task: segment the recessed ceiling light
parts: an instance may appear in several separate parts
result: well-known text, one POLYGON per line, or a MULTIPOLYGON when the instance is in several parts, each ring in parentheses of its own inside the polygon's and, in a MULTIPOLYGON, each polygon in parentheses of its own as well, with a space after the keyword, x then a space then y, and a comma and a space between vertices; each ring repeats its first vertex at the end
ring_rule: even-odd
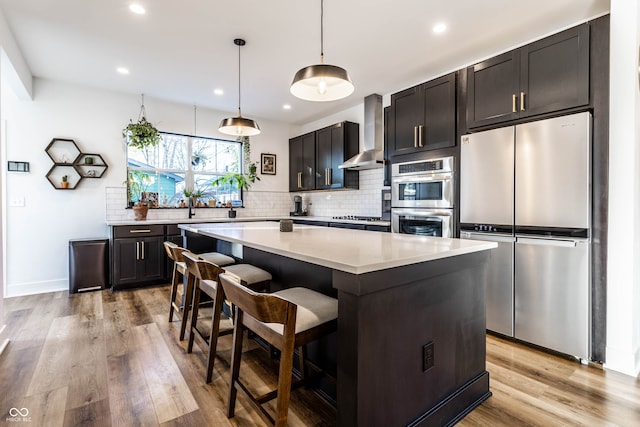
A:
POLYGON ((214 92, 214 94, 220 96, 224 94, 224 91, 221 89, 215 89, 214 92))
POLYGON ((146 12, 145 8, 141 5, 136 3, 131 3, 133 4, 130 4, 129 8, 133 13, 141 15, 146 13, 146 12))
POLYGON ((446 31, 447 27, 445 23, 437 23, 433 28, 433 32, 438 34, 443 32, 446 31))
POLYGON ((128 75, 129 74, 129 70, 127 68, 123 67, 119 67, 115 70, 120 74, 124 75, 128 75))
POLYGON ((283 107, 283 109, 288 110, 290 110, 292 108, 291 105, 287 104, 284 104, 283 107))

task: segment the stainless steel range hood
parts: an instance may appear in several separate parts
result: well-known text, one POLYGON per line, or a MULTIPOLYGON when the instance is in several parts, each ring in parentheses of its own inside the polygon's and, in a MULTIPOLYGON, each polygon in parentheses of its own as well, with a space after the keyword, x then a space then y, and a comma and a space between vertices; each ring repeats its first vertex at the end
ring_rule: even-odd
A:
POLYGON ((364 98, 364 150, 346 161, 338 167, 341 169, 346 169, 363 170, 383 167, 383 125, 382 96, 377 94, 372 94, 364 98))

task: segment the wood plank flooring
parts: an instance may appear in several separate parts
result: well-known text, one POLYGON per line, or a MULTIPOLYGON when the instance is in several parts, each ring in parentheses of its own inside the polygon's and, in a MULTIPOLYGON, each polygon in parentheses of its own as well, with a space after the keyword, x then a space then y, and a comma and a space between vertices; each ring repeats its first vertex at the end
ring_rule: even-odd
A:
MULTIPOLYGON (((156 287, 115 293, 107 291, 70 295, 62 292, 6 299, 4 309, 11 342, 0 357, 0 425, 19 425, 9 419, 9 408, 28 408, 31 422, 20 425, 49 426, 262 426, 262 420, 239 396, 235 418, 228 420, 225 415, 231 342, 231 335, 220 339, 212 384, 204 384, 206 356, 196 345, 192 354, 186 354, 186 341, 178 341, 179 322, 168 323, 169 286, 156 287)), ((461 421, 458 426, 640 426, 640 380, 624 375, 587 366, 489 335, 487 339, 487 364, 493 396, 461 421)), ((335 426, 336 410, 311 391, 303 388, 293 391, 289 416, 290 426, 335 426)), ((264 350, 247 339, 242 372, 257 389, 264 390, 275 384, 277 369, 264 350)))

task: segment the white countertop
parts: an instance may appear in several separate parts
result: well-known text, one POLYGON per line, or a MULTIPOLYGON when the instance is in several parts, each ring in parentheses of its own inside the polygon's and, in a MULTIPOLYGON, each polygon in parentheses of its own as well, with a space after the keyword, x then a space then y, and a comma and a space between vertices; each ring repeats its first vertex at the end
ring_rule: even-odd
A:
POLYGON ((207 236, 241 244, 256 249, 350 273, 359 274, 487 250, 497 247, 497 243, 491 242, 420 236, 382 232, 322 227, 293 224, 293 232, 280 232, 278 222, 244 222, 228 223, 179 224, 180 228, 207 236))
POLYGON ((152 225, 156 224, 160 225, 171 224, 187 224, 220 223, 239 222, 262 221, 278 221, 285 217, 242 217, 230 218, 226 217, 212 218, 195 218, 189 219, 158 219, 136 220, 107 221, 107 226, 133 226, 152 225))
POLYGON ((191 219, 149 219, 140 221, 134 220, 129 220, 107 221, 107 226, 132 226, 152 225, 156 224, 160 225, 171 224, 194 224, 232 222, 263 221, 278 221, 281 219, 287 219, 320 222, 351 223, 356 224, 375 225, 390 226, 390 221, 373 221, 353 220, 333 219, 332 217, 310 216, 279 216, 277 217, 239 217, 233 218, 223 217, 201 218, 195 217, 191 219))

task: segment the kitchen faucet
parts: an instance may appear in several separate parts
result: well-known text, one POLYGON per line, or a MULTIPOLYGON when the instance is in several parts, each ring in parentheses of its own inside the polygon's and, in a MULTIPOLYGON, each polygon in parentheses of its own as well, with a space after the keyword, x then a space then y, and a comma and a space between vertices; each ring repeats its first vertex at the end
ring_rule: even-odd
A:
POLYGON ((188 218, 191 219, 195 214, 194 210, 191 208, 195 207, 193 205, 193 197, 189 197, 188 200, 188 218))

